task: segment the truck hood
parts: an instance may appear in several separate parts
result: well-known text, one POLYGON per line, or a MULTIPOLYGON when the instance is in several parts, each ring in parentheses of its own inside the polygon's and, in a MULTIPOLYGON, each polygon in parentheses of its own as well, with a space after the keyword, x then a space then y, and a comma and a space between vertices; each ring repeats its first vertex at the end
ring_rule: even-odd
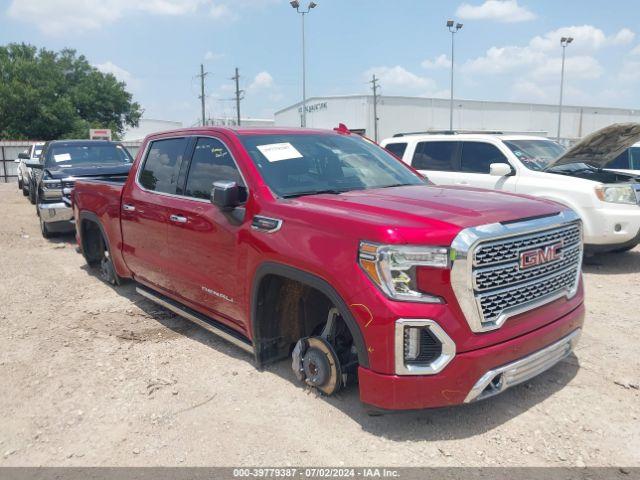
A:
POLYGON ((127 175, 131 168, 132 164, 115 163, 113 164, 72 166, 65 167, 54 165, 45 169, 49 174, 50 178, 55 179, 61 179, 69 177, 106 177, 127 175))
POLYGON ((611 125, 588 135, 569 149, 562 155, 547 165, 546 170, 556 166, 582 162, 596 167, 603 168, 629 147, 640 140, 640 123, 620 123, 611 125))
POLYGON ((418 185, 353 191, 337 195, 326 194, 300 197, 296 199, 301 205, 329 210, 338 215, 351 216, 360 220, 369 220, 395 227, 404 226, 414 227, 428 223, 443 222, 463 229, 468 227, 501 222, 507 222, 527 218, 556 214, 565 208, 561 205, 545 200, 488 190, 465 187, 443 187, 418 185))

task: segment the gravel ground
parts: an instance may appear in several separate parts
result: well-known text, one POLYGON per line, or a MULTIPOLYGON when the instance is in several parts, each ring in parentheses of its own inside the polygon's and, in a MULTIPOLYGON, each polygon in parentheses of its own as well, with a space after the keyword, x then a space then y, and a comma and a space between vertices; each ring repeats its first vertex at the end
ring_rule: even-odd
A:
POLYGON ((577 353, 546 373, 491 400, 463 407, 371 417, 363 410, 354 387, 333 398, 321 398, 297 385, 286 361, 260 373, 247 354, 138 296, 131 285, 114 289, 101 282, 76 252, 72 236, 46 241, 40 235, 34 209, 13 184, 0 184, 0 412, 0 466, 151 466, 196 465, 219 466, 263 465, 444 466, 640 466, 640 376, 638 296, 640 284, 640 249, 624 254, 601 256, 585 268, 588 316, 577 353))

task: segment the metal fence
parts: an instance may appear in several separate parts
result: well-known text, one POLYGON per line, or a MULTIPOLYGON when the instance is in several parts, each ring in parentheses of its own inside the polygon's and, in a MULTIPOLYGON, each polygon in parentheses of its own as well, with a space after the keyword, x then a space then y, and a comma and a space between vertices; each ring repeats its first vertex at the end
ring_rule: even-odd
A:
MULTIPOLYGON (((17 171, 18 163, 15 161, 20 153, 28 149, 34 141, 14 141, 4 140, 0 142, 0 182, 4 183, 17 181, 17 171)), ((123 144, 135 159, 135 157, 141 145, 141 141, 124 141, 123 144)))

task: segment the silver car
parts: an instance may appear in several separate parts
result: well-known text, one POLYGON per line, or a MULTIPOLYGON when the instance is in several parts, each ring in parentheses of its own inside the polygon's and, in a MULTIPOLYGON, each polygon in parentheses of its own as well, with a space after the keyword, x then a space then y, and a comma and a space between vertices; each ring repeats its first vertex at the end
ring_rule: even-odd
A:
POLYGON ((37 142, 33 144, 26 150, 18 155, 16 162, 19 162, 18 169, 18 188, 22 190, 24 196, 28 196, 32 204, 35 204, 35 186, 37 182, 32 168, 27 165, 28 162, 38 162, 40 158, 44 144, 44 142, 37 142))

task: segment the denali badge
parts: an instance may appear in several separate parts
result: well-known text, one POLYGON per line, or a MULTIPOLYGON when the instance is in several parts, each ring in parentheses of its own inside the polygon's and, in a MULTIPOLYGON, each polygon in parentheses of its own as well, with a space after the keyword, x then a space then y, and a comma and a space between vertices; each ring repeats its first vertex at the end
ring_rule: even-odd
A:
POLYGON ((520 253, 520 260, 519 264, 521 270, 540 265, 562 259, 564 254, 561 250, 563 246, 563 241, 558 242, 558 243, 535 249, 526 251, 520 253))

